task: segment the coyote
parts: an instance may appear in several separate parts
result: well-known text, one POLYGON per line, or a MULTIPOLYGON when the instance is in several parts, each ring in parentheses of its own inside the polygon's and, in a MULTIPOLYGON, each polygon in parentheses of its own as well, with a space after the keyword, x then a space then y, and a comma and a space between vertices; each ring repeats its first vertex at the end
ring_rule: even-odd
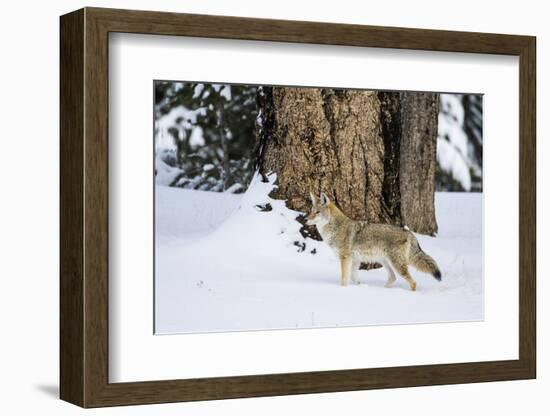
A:
POLYGON ((356 221, 349 218, 322 192, 319 201, 311 193, 312 209, 307 218, 307 225, 316 225, 324 241, 333 249, 340 259, 341 273, 341 285, 346 287, 351 271, 351 279, 354 283, 359 284, 357 274, 361 262, 379 263, 388 270, 388 277, 385 287, 390 287, 396 280, 396 272, 407 281, 412 291, 416 291, 416 283, 411 276, 408 270, 410 264, 420 271, 432 274, 436 280, 441 281, 441 273, 435 260, 422 251, 416 238, 408 228, 384 224, 371 224, 364 221, 356 221))

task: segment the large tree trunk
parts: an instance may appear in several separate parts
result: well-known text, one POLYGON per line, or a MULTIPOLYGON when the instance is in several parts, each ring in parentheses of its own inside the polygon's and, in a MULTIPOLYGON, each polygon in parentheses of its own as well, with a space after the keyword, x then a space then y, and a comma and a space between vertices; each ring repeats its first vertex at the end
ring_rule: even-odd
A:
POLYGON ((325 192, 349 217, 374 222, 407 225, 414 231, 430 234, 437 232, 434 205, 435 150, 437 130, 437 96, 433 94, 422 94, 423 98, 412 97, 418 93, 399 93, 313 88, 263 87, 258 98, 263 122, 259 130, 260 150, 258 161, 261 173, 266 175, 272 172, 276 174, 278 187, 272 194, 274 198, 285 199, 290 208, 303 212, 310 211, 309 193, 325 192))
POLYGON ((437 224, 435 218, 435 209, 434 200, 435 184, 437 125, 439 105, 438 95, 431 93, 403 93, 401 98, 402 112, 402 127, 400 151, 401 158, 400 169, 401 214, 403 223, 408 225, 411 229, 423 234, 434 235, 437 231, 437 224))

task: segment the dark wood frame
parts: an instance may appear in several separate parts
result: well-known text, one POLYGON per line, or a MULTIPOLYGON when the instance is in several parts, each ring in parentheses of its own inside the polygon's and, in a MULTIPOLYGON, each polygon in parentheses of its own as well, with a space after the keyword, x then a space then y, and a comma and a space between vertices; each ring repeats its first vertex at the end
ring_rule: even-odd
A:
POLYGON ((85 407, 91 407, 340 391, 536 378, 536 243, 535 108, 536 42, 534 37, 522 36, 350 25, 92 8, 85 8, 63 16, 60 21, 61 39, 60 47, 61 81, 60 101, 61 153, 60 332, 60 395, 63 400, 85 407), (520 245, 519 260, 519 359, 515 360, 298 373, 123 383, 109 383, 108 375, 108 37, 109 32, 116 32, 357 46, 511 55, 519 56, 520 74, 520 122, 518 150, 520 155, 519 216, 520 245))

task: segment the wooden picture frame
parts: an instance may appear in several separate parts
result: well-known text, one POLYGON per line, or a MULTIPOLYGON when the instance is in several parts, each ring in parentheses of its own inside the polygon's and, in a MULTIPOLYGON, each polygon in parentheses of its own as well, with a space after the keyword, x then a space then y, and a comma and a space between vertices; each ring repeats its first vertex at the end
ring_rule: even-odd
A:
POLYGON ((90 407, 345 391, 370 389, 527 379, 536 377, 536 218, 535 81, 536 43, 534 37, 526 36, 412 29, 322 23, 92 8, 86 8, 62 16, 60 21, 61 105, 61 173, 60 318, 60 395, 62 399, 83 407, 90 407), (108 374, 108 109, 108 36, 110 32, 305 43, 506 55, 518 56, 520 69, 519 115, 520 123, 519 161, 520 165, 519 198, 519 359, 515 360, 313 372, 121 383, 109 383, 108 374))

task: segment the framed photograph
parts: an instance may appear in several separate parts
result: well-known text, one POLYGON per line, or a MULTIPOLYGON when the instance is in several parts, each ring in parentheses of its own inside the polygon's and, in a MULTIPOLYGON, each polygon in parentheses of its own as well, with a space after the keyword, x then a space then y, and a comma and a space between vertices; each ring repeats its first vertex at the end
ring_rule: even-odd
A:
POLYGON ((91 8, 61 16, 61 211, 60 398, 83 407, 94 407, 525 379, 536 378, 535 37, 91 8))

